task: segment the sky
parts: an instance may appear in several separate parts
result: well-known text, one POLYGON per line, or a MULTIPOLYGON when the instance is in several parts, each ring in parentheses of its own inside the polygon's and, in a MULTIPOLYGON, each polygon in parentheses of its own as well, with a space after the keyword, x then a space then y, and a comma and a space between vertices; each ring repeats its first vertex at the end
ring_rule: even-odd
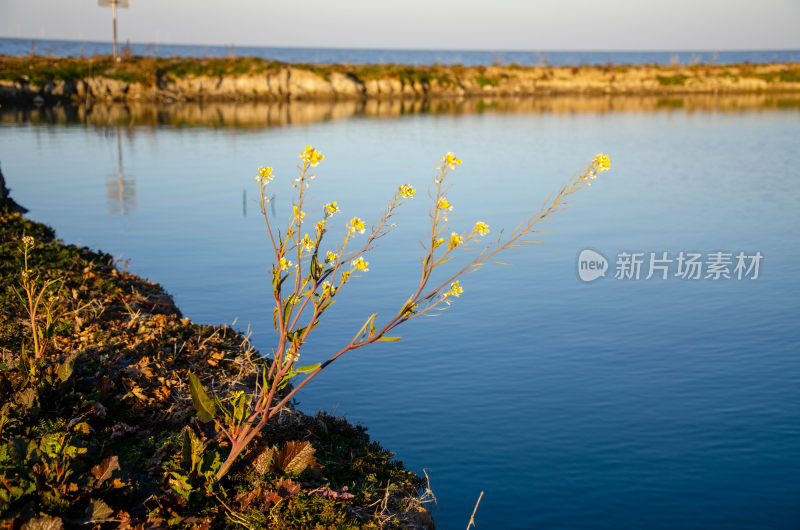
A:
MULTIPOLYGON (((496 50, 695 50, 800 49, 800 0, 406 0, 399 2, 392 0, 130 0, 130 8, 119 10, 118 22, 119 40, 144 43, 175 43, 246 46, 496 50)), ((111 41, 111 8, 98 6, 98 0, 0 0, 0 37, 93 41, 111 41)))

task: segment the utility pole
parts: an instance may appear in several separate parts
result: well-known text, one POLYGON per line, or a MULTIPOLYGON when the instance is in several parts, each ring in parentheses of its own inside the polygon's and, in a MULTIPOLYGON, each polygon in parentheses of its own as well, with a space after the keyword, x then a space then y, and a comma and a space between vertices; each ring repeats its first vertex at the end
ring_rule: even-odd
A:
POLYGON ((117 31, 117 23, 116 10, 117 0, 111 0, 112 8, 113 33, 113 54, 115 63, 118 59, 118 54, 117 31))
POLYGON ((115 63, 119 61, 117 30, 117 7, 124 8, 129 7, 129 0, 98 0, 98 5, 106 7, 110 6, 112 10, 113 38, 113 54, 115 63))

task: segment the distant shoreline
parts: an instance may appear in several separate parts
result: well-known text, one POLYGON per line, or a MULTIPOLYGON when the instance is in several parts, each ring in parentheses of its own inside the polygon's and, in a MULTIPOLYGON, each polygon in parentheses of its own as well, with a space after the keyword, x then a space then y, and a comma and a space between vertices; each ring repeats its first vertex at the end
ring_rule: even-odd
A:
POLYGON ((562 95, 650 95, 800 93, 800 63, 740 64, 557 66, 472 66, 450 65, 418 66, 388 64, 368 65, 343 64, 327 65, 286 63, 255 58, 174 58, 128 57, 118 64, 110 57, 72 58, 0 56, 0 104, 48 104, 101 101, 138 102, 338 101, 389 100, 444 100, 491 97, 496 98, 562 95))
MULTIPOLYGON (((800 62, 800 49, 691 49, 639 50, 515 49, 379 48, 292 46, 261 46, 226 43, 212 44, 168 43, 119 41, 123 51, 129 50, 130 55, 164 58, 252 57, 289 63, 330 64, 359 64, 452 65, 477 66, 484 65, 561 66, 641 64, 681 65, 702 64, 729 64, 744 63, 759 64, 800 62)), ((0 55, 19 56, 40 55, 56 57, 85 57, 111 55, 113 48, 112 41, 63 40, 2 37, 0 41, 0 55)))

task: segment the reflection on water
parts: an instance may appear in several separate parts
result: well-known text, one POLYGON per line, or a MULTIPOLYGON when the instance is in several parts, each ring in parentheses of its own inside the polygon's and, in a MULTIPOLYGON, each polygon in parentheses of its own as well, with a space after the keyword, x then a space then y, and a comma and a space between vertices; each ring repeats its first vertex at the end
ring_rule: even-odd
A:
POLYGON ((107 175, 106 182, 108 211, 109 215, 126 215, 135 211, 136 203, 136 199, 135 178, 125 178, 123 171, 123 155, 121 139, 121 128, 118 124, 115 128, 116 132, 117 162, 117 172, 107 175))
POLYGON ((523 98, 499 98, 431 100, 380 100, 328 102, 301 102, 195 103, 156 104, 148 103, 98 103, 65 107, 33 108, 3 107, 0 111, 0 122, 10 123, 26 121, 37 123, 81 123, 101 126, 114 125, 129 125, 189 127, 254 128, 308 124, 357 117, 374 117, 389 118, 412 114, 427 114, 526 113, 541 114, 637 112, 647 113, 676 110, 683 112, 731 111, 769 109, 789 109, 800 110, 800 95, 748 94, 734 95, 642 96, 563 96, 523 98))

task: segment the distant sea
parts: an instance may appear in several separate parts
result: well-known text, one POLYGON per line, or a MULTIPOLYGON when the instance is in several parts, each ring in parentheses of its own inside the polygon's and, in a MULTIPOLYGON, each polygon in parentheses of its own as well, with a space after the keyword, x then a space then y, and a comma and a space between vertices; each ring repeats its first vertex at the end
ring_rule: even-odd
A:
MULTIPOLYGON (((216 46, 143 43, 121 43, 122 48, 129 47, 134 55, 160 57, 255 57, 292 63, 328 64, 332 63, 377 64, 389 63, 415 65, 458 64, 469 66, 499 64, 575 66, 613 64, 683 64, 706 63, 710 64, 792 62, 800 62, 800 50, 674 51, 551 51, 429 50, 263 47, 239 46, 216 46)), ((59 57, 75 57, 112 54, 111 42, 99 42, 0 38, 0 55, 23 56, 32 54, 59 57)))

